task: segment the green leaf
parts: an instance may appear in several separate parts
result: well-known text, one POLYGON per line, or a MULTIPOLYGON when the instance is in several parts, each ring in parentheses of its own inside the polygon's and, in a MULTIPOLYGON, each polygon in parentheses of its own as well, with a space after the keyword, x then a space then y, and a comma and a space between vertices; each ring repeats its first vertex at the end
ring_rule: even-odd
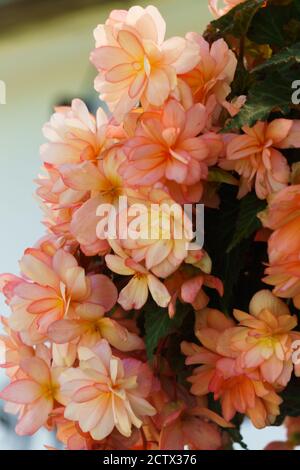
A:
POLYGON ((240 429, 234 428, 230 429, 230 428, 226 430, 229 435, 234 443, 238 443, 244 450, 248 450, 248 447, 246 443, 244 442, 243 437, 239 430, 240 429))
POLYGON ((263 72, 268 71, 271 69, 278 69, 284 66, 293 64, 300 63, 300 42, 299 42, 291 46, 283 49, 279 53, 275 54, 268 60, 254 68, 251 73, 263 72))
POLYGON ((280 407, 280 416, 277 417, 275 425, 281 425, 284 420, 287 416, 296 417, 300 417, 300 396, 299 392, 300 384, 300 379, 294 377, 289 383, 284 391, 280 394, 283 400, 283 402, 280 407))
POLYGON ((258 199, 254 193, 250 193, 242 199, 240 203, 238 215, 234 234, 230 244, 227 249, 227 253, 229 253, 238 245, 245 239, 250 238, 255 231, 258 230, 261 225, 261 223, 257 216, 258 213, 265 208, 266 204, 265 202, 258 199))
MULTIPOLYGON (((243 239, 229 252, 227 252, 228 248, 232 242, 236 232, 237 222, 240 211, 240 206, 243 200, 237 201, 237 188, 234 186, 222 184, 219 189, 220 201, 221 199, 219 210, 205 208, 205 243, 204 248, 209 254, 212 260, 213 274, 221 279, 224 285, 224 297, 215 296, 213 292, 209 292, 210 302, 210 306, 221 310, 230 316, 234 307, 246 311, 249 306, 250 301, 255 292, 266 287, 261 281, 265 267, 264 264, 267 260, 265 244, 254 241, 253 233, 247 238, 243 239)), ((259 200, 256 210, 258 212, 265 203, 259 200)))
POLYGON ((251 23, 248 33, 248 38, 258 44, 268 44, 272 47, 282 48, 298 40, 297 37, 299 31, 296 24, 300 21, 300 5, 299 0, 294 0, 286 5, 269 5, 257 12, 251 23))
POLYGON ((211 26, 216 30, 223 36, 230 34, 238 38, 246 36, 248 30, 251 24, 252 19, 255 14, 261 7, 264 3, 264 0, 246 0, 246 1, 238 5, 232 9, 225 15, 222 16, 218 19, 211 22, 211 26))
POLYGON ((284 115, 288 114, 292 106, 292 92, 293 94, 292 83, 299 78, 299 70, 292 69, 281 73, 277 72, 271 73, 263 80, 257 82, 252 85, 249 90, 246 103, 245 104, 237 115, 226 124, 222 132, 227 132, 235 129, 239 129, 246 125, 252 126, 259 120, 266 120, 272 111, 279 111, 284 115))
POLYGON ((183 321, 189 310, 187 305, 182 306, 182 308, 177 308, 175 317, 170 320, 168 313, 168 309, 159 307, 155 304, 151 302, 144 310, 145 312, 145 337, 147 356, 149 361, 153 360, 154 353, 161 339, 165 338, 181 327, 183 321))
POLYGON ((238 181, 230 172, 223 170, 219 168, 213 168, 209 170, 208 178, 207 181, 212 182, 220 183, 224 183, 232 185, 238 185, 238 181))

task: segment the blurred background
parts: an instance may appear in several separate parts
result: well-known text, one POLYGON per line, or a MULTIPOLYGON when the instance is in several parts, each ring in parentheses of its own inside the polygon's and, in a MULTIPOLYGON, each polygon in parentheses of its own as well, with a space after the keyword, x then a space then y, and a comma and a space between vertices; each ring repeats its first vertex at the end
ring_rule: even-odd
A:
MULTIPOLYGON (((18 273, 18 262, 25 248, 33 245, 37 239, 43 235, 43 227, 40 223, 41 215, 38 204, 34 199, 34 179, 40 170, 39 146, 43 141, 41 130, 43 125, 49 118, 55 105, 68 103, 75 97, 79 97, 86 101, 91 109, 96 108, 99 104, 98 98, 93 89, 93 82, 96 72, 89 63, 89 53, 94 48, 93 31, 98 23, 103 23, 112 9, 119 8, 127 9, 133 4, 145 5, 151 3, 159 8, 167 23, 167 32, 168 36, 185 34, 188 30, 202 32, 211 18, 207 6, 207 0, 153 0, 146 2, 142 0, 116 2, 108 0, 0 0, 0 173, 1 177, 0 190, 0 273, 9 272, 18 273)), ((56 445, 54 436, 43 429, 32 438, 22 438, 14 435, 14 418, 3 413, 0 401, 0 449, 43 449, 45 444, 56 445)), ((284 430, 280 428, 271 428, 256 432, 246 423, 242 432, 250 449, 262 449, 269 441, 284 439, 284 430)), ((8 315, 8 310, 1 297, 0 302, 0 314, 8 315)), ((0 389, 6 382, 6 377, 0 368, 0 389)))

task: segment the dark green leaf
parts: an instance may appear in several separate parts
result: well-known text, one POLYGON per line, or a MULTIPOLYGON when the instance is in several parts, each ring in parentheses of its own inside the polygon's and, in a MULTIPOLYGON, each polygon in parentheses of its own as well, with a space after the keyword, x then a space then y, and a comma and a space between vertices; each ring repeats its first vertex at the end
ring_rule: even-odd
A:
POLYGON ((268 71, 271 69, 278 69, 289 64, 300 63, 300 42, 299 42, 291 46, 283 49, 279 53, 275 54, 268 60, 258 66, 252 70, 252 73, 262 72, 268 71))
POLYGON ((230 429, 230 428, 226 430, 234 443, 238 443, 244 450, 248 450, 247 444, 244 442, 243 437, 239 430, 240 429, 234 428, 230 429))
POLYGON ((235 235, 241 201, 237 201, 237 187, 222 184, 220 188, 220 194, 221 204, 219 210, 207 209, 205 215, 205 248, 209 253, 212 259, 213 269, 213 274, 217 276, 223 281, 224 287, 224 297, 215 297, 209 292, 211 300, 210 305, 221 310, 231 316, 232 308, 238 308, 245 311, 249 305, 249 301, 255 292, 265 287, 260 280, 263 276, 264 267, 263 263, 267 261, 265 244, 259 243, 253 241, 253 234, 239 243, 227 254, 227 250, 235 235))
POLYGON ((235 129, 239 129, 246 125, 252 126, 259 120, 266 120, 272 111, 276 111, 280 112, 284 115, 288 114, 292 105, 292 92, 293 94, 292 83, 299 78, 299 70, 292 69, 281 73, 277 72, 271 73, 263 80, 256 82, 250 89, 248 94, 246 103, 237 115, 227 123, 223 131, 226 132, 235 129))
POLYGON ((235 290, 240 278, 242 272, 245 266, 246 258, 246 254, 249 248, 250 243, 249 240, 245 240, 234 248, 230 253, 225 253, 223 256, 223 267, 222 271, 221 276, 224 286, 224 294, 220 302, 221 306, 221 310, 228 314, 232 314, 232 308, 237 306, 238 302, 235 290))
POLYGON ((238 181, 230 172, 223 170, 219 168, 213 168, 209 170, 208 179, 206 179, 210 182, 220 183, 224 183, 232 185, 238 185, 238 181))
POLYGON ((262 225, 257 217, 257 214, 264 209, 266 205, 265 201, 259 200, 254 193, 250 193, 242 199, 240 203, 239 210, 234 234, 230 244, 227 249, 227 253, 229 253, 243 240, 251 237, 254 232, 262 225))
POLYGON ((264 0, 246 0, 246 1, 238 5, 232 9, 225 15, 216 20, 211 22, 212 27, 219 31, 222 36, 229 34, 239 38, 246 35, 254 15, 261 7, 264 3, 264 0))
POLYGON ((298 378, 293 378, 290 382, 286 388, 281 394, 283 402, 280 408, 280 416, 277 417, 276 421, 276 425, 281 425, 284 420, 286 416, 296 417, 300 417, 300 393, 299 395, 300 379, 298 378))
POLYGON ((248 38, 258 44, 269 44, 272 48, 277 47, 281 48, 286 46, 297 40, 297 35, 294 34, 294 28, 297 34, 296 22, 300 21, 300 17, 299 0, 293 0, 289 5, 269 5, 257 12, 251 23, 248 33, 248 38))
POLYGON ((155 351, 158 345, 160 340, 175 332, 175 331, 181 327, 183 321, 189 310, 187 305, 177 309, 175 317, 171 320, 169 317, 167 308, 159 308, 156 304, 151 302, 145 309, 145 325, 146 347, 148 360, 152 360, 155 351))

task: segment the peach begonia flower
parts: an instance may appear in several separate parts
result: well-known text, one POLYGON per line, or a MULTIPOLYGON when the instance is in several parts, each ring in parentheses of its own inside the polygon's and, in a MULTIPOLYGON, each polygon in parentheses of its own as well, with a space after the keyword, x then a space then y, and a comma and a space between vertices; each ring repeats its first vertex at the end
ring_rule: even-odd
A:
POLYGON ((210 45, 202 36, 196 33, 188 33, 187 37, 190 41, 194 42, 199 46, 200 50, 199 62, 195 68, 184 75, 180 75, 179 88, 188 86, 187 90, 181 92, 187 93, 191 90, 194 103, 200 103, 207 105, 209 101, 213 99, 220 105, 224 105, 228 106, 225 101, 231 90, 230 85, 233 80, 236 71, 237 61, 235 54, 229 48, 225 41, 221 38, 210 45))
POLYGON ((0 394, 1 399, 20 406, 20 414, 18 423, 16 427, 16 433, 20 435, 32 435, 47 422, 49 415, 52 411, 54 406, 54 400, 60 400, 60 393, 59 389, 58 376, 61 371, 58 367, 50 369, 46 362, 42 359, 37 357, 23 359, 20 364, 23 371, 26 374, 24 378, 14 381, 3 390, 0 394))
POLYGON ((256 428, 260 429, 275 422, 276 417, 280 414, 279 406, 282 402, 282 398, 277 394, 271 385, 261 380, 257 370, 250 373, 245 373, 238 368, 235 359, 227 358, 218 362, 215 375, 209 386, 209 391, 213 393, 215 401, 220 399, 224 418, 229 421, 235 416, 236 412, 242 413, 248 416, 256 428))
POLYGON ((52 367, 59 367, 64 368, 73 366, 77 358, 77 346, 75 342, 68 342, 70 343, 65 342, 64 344, 58 344, 52 343, 52 349, 51 347, 52 357, 52 367))
POLYGON ((222 445, 221 433, 217 426, 213 423, 208 421, 203 410, 196 407, 192 408, 188 408, 186 404, 180 401, 176 403, 172 402, 165 406, 163 413, 162 427, 159 444, 159 449, 164 450, 184 450, 187 445, 190 450, 216 450, 221 449, 222 445))
POLYGON ((152 375, 146 364, 132 358, 120 359, 113 354, 106 340, 102 340, 92 349, 80 347, 78 353, 80 364, 78 368, 71 368, 62 373, 60 377, 62 393, 68 397, 64 414, 67 419, 78 422, 82 432, 89 432, 94 440, 101 440, 107 437, 115 427, 124 436, 129 437, 132 432, 132 426, 139 428, 143 425, 143 417, 155 415, 156 411, 146 399, 150 395, 152 384, 152 375))
MULTIPOLYGON (((70 224, 72 220, 73 213, 87 200, 89 195, 87 191, 77 191, 66 186, 59 171, 53 166, 48 164, 44 164, 44 172, 37 178, 36 182, 38 185, 36 192, 39 202, 40 207, 43 213, 43 223, 46 227, 50 236, 53 235, 60 241, 61 247, 77 248, 80 245, 70 232, 70 224)), ((82 251, 88 255, 92 252, 91 254, 98 254, 104 248, 103 243, 99 242, 98 246, 93 245, 89 246, 85 245, 81 246, 82 251)))
POLYGON ((116 254, 120 254, 121 257, 130 258, 137 263, 142 263, 147 270, 160 278, 166 278, 177 269, 187 256, 190 243, 193 238, 193 234, 191 221, 185 213, 180 205, 174 202, 166 192, 159 189, 143 188, 139 188, 139 193, 140 199, 132 204, 124 211, 120 211, 119 216, 121 222, 117 221, 118 232, 115 239, 109 239, 109 243, 116 254), (125 237, 122 228, 123 221, 126 222, 126 226, 127 232, 125 237))
POLYGON ((292 298, 294 305, 298 308, 300 308, 300 276, 299 271, 300 267, 299 250, 285 259, 274 261, 269 264, 265 271, 266 276, 262 280, 269 285, 274 286, 273 292, 276 296, 287 299, 292 298))
POLYGON ((266 276, 263 280, 268 284, 274 286, 273 293, 279 297, 288 298, 293 298, 295 306, 300 307, 300 260, 299 256, 300 248, 299 238, 300 220, 300 185, 292 185, 273 195, 268 200, 269 204, 266 210, 258 215, 264 226, 274 231, 268 240, 268 246, 269 264, 265 271, 266 276))
POLYGON ((60 172, 55 166, 48 164, 43 165, 44 173, 39 175, 36 181, 38 187, 36 193, 37 195, 49 209, 57 211, 62 208, 70 208, 76 207, 76 205, 83 202, 88 197, 88 192, 75 190, 65 185, 60 172))
POLYGON ((104 229, 106 225, 102 217, 106 214, 105 220, 109 218, 110 213, 114 213, 113 209, 108 213, 102 214, 97 215, 98 208, 111 206, 118 209, 120 197, 123 196, 130 197, 130 192, 120 174, 119 169, 125 158, 118 148, 114 148, 96 165, 90 162, 85 162, 79 165, 68 164, 63 166, 60 171, 67 186, 77 191, 89 191, 90 197, 73 213, 70 227, 70 231, 77 241, 84 247, 88 247, 89 252, 93 246, 103 254, 109 252, 109 246, 106 240, 105 234, 96 229, 102 219, 104 229))
POLYGON ((79 163, 86 160, 93 161, 97 160, 107 147, 111 145, 116 141, 115 138, 119 133, 118 128, 110 124, 106 115, 102 108, 98 108, 96 118, 89 112, 85 103, 78 99, 73 99, 71 107, 58 107, 48 123, 46 123, 43 129, 44 136, 48 139, 48 143, 42 144, 41 149, 41 156, 44 162, 50 164, 57 166, 68 163, 79 163))
POLYGON ((270 123, 262 122, 258 122, 251 128, 247 126, 243 126, 244 135, 234 136, 230 136, 230 140, 227 146, 226 158, 220 162, 220 166, 225 169, 234 170, 241 175, 240 189, 238 195, 239 199, 249 192, 254 185, 257 196, 261 199, 265 199, 270 193, 278 191, 286 187, 289 181, 290 173, 290 169, 286 159, 278 149, 282 149, 294 147, 300 147, 300 142, 299 133, 295 132, 295 128, 298 128, 298 122, 285 119, 276 119, 270 123))
POLYGON ((282 227, 297 218, 300 224, 300 184, 289 186, 274 194, 271 194, 268 199, 268 205, 266 209, 258 215, 264 226, 272 230, 276 230, 282 227))
POLYGON ((235 309, 233 313, 240 325, 227 330, 224 334, 217 348, 218 352, 225 355, 232 352, 234 357, 238 354, 238 362, 244 369, 259 368, 261 373, 262 379, 272 384, 276 384, 285 387, 290 380, 293 369, 292 357, 293 351, 292 343, 298 338, 300 340, 300 333, 290 331, 297 326, 297 316, 291 315, 287 306, 284 302, 277 298, 269 290, 262 290, 255 294, 250 303, 249 309, 250 314, 235 309))
POLYGON ((224 344, 223 335, 234 326, 234 322, 219 311, 207 308, 197 314, 195 333, 204 346, 185 342, 181 344, 182 352, 187 356, 186 365, 202 364, 194 369, 193 375, 188 380, 192 383, 191 392, 196 395, 202 396, 212 392, 215 400, 220 400, 225 421, 230 421, 238 412, 248 415, 255 427, 262 428, 274 422, 276 417, 279 413, 279 406, 282 400, 276 393, 272 385, 262 381, 261 375, 258 369, 243 369, 238 361, 238 353, 226 349, 226 356, 218 352, 219 346, 224 344))
POLYGON ((161 281, 143 266, 135 262, 124 254, 123 257, 116 255, 106 255, 105 260, 108 267, 111 271, 121 275, 132 276, 132 278, 126 286, 119 292, 118 303, 126 310, 139 309, 143 307, 147 301, 149 290, 157 305, 166 308, 171 298, 167 289, 161 281))
POLYGON ((218 17, 222 16, 227 13, 233 8, 241 3, 242 3, 246 0, 209 0, 209 8, 211 12, 214 16, 218 18, 218 17), (223 7, 220 7, 220 3, 223 4, 223 7))
MULTIPOLYGON (((57 174, 59 173, 57 184, 52 185, 53 181, 49 178, 40 177, 38 181, 39 187, 37 191, 38 196, 42 198, 40 205, 44 215, 43 223, 47 227, 48 231, 59 239, 62 247, 65 246, 73 248, 80 246, 81 251, 87 256, 91 256, 106 253, 108 249, 107 241, 98 239, 96 236, 89 236, 87 242, 84 238, 80 244, 81 236, 78 240, 71 231, 71 224, 75 214, 84 204, 90 200, 90 191, 85 191, 75 190, 65 185, 61 177, 61 174, 55 170, 57 174)), ((84 164, 75 165, 74 170, 84 172, 84 164)), ((51 175, 55 174, 51 169, 51 175)), ((93 164, 88 168, 93 168, 93 164)))
POLYGON ((86 276, 83 268, 79 267, 75 257, 63 250, 58 250, 53 257, 38 249, 28 249, 21 260, 20 265, 22 273, 26 278, 17 278, 17 281, 5 282, 2 290, 5 295, 11 289, 7 301, 12 310, 12 314, 9 319, 9 325, 15 332, 21 332, 22 339, 29 344, 41 341, 46 333, 51 323, 67 315, 71 317, 75 314, 77 309, 83 309, 94 312, 97 308, 107 311, 113 307, 117 299, 117 291, 112 281, 104 275, 98 274, 86 276))
POLYGON ((139 336, 129 331, 118 322, 111 318, 105 317, 105 309, 99 305, 95 305, 94 309, 88 308, 84 305, 78 306, 76 310, 76 315, 71 318, 66 318, 58 320, 52 323, 48 329, 47 333, 50 339, 56 343, 61 344, 76 340, 78 346, 92 347, 103 338, 107 340, 110 345, 121 351, 131 351, 139 349, 144 349, 144 342, 139 336))
POLYGON ((81 432, 76 422, 65 419, 63 415, 64 408, 62 406, 61 410, 62 416, 58 415, 55 419, 55 423, 57 430, 56 436, 59 441, 63 443, 67 450, 94 450, 95 443, 90 435, 86 433, 81 432))
POLYGON ((162 106, 176 86, 177 82, 177 74, 187 72, 193 68, 199 60, 199 48, 188 40, 180 37, 174 37, 165 41, 165 35, 166 25, 158 10, 152 6, 144 8, 136 6, 126 11, 113 11, 104 25, 99 25, 95 30, 96 48, 91 55, 91 61, 99 72, 98 76, 95 81, 95 88, 100 94, 100 98, 108 104, 115 117, 120 121, 124 116, 141 101, 154 106, 162 106))
POLYGON ((77 422, 65 419, 63 415, 64 407, 54 411, 54 422, 57 427, 57 439, 64 444, 67 450, 123 450, 134 449, 134 446, 140 438, 138 429, 133 429, 132 435, 128 438, 123 436, 115 429, 111 434, 101 441, 95 441, 89 433, 84 433, 80 428, 77 422))
POLYGON ((233 426, 216 413, 208 409, 206 397, 196 397, 190 394, 187 389, 179 384, 174 385, 173 381, 164 377, 159 386, 159 390, 153 392, 151 396, 151 402, 157 410, 157 413, 151 420, 154 426, 149 425, 150 435, 148 439, 152 441, 157 441, 159 450, 184 450, 187 445, 190 450, 214 450, 221 449, 222 445, 222 437, 221 428, 229 428, 233 426))
POLYGON ((6 374, 10 379, 15 380, 19 378, 23 375, 22 370, 20 370, 20 363, 23 359, 33 357, 34 355, 34 349, 30 346, 26 345, 22 340, 19 333, 14 331, 9 327, 7 318, 1 317, 1 322, 4 329, 7 334, 6 335, 2 334, 0 336, 0 367, 5 369, 6 374))
POLYGON ((124 176, 131 184, 144 185, 151 185, 164 179, 189 186, 207 178, 208 174, 208 165, 216 164, 217 158, 211 159, 210 155, 209 142, 205 140, 199 135, 205 128, 207 116, 205 107, 199 103, 195 105, 186 112, 182 105, 174 100, 169 100, 163 109, 162 113, 145 113, 138 126, 134 137, 125 143, 125 149, 129 162, 124 163, 122 168, 124 176))
POLYGON ((182 267, 182 269, 178 270, 168 278, 166 279, 165 284, 171 295, 171 299, 168 308, 170 318, 174 317, 176 313, 176 308, 177 300, 191 304, 196 311, 204 308, 209 304, 209 297, 202 288, 206 286, 210 288, 216 289, 219 295, 223 297, 223 285, 221 280, 216 277, 204 272, 188 269, 186 267, 182 267))

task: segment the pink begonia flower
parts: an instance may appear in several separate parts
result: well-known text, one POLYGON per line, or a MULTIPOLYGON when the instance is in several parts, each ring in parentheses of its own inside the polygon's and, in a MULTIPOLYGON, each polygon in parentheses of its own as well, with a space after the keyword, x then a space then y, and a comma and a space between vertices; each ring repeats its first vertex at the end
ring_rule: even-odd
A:
POLYGON ((119 292, 118 303, 126 310, 139 309, 143 307, 147 301, 149 290, 157 305, 166 308, 171 298, 167 289, 160 280, 141 265, 135 262, 124 254, 126 256, 122 257, 117 255, 106 255, 105 260, 108 267, 111 271, 121 275, 132 276, 132 278, 126 286, 119 292))
POLYGON ((103 109, 99 108, 97 112, 96 118, 89 112, 85 103, 78 99, 73 99, 71 107, 57 107, 49 122, 44 125, 43 130, 44 135, 49 142, 41 145, 41 156, 44 162, 57 166, 67 163, 79 163, 86 160, 93 161, 97 160, 107 147, 111 145, 115 142, 115 138, 121 131, 109 121, 103 109))
POLYGON ((141 428, 144 416, 152 416, 157 412, 146 399, 150 394, 152 386, 152 375, 146 364, 134 359, 121 359, 113 355, 109 345, 106 340, 102 340, 92 349, 82 347, 78 348, 79 368, 71 368, 62 373, 60 377, 62 394, 68 397, 64 414, 67 419, 78 422, 82 432, 89 432, 94 440, 102 440, 111 434, 115 427, 124 436, 129 437, 132 432, 132 426, 141 428))
POLYGON ((214 16, 218 18, 218 17, 222 16, 227 13, 233 8, 241 3, 242 3, 246 0, 209 0, 209 8, 211 12, 214 16), (223 4, 223 6, 224 7, 220 8, 219 3, 223 4))
POLYGON ((276 119, 270 123, 262 122, 258 122, 251 128, 247 126, 243 126, 244 135, 235 136, 231 135, 227 148, 226 159, 220 161, 220 166, 225 169, 230 170, 234 170, 241 175, 241 181, 238 197, 241 198, 250 191, 254 185, 257 196, 261 199, 265 199, 270 193, 278 191, 284 188, 288 184, 290 175, 290 169, 286 159, 278 149, 282 149, 294 147, 299 149, 300 143, 299 132, 295 132, 299 127, 299 122, 285 119, 276 119))
POLYGON ((50 369, 46 362, 38 357, 23 359, 20 365, 27 377, 14 381, 3 390, 0 394, 0 398, 14 404, 21 406, 19 420, 16 429, 16 433, 20 435, 32 435, 41 427, 46 424, 50 413, 52 412, 54 404, 54 400, 60 400, 60 395, 58 379, 58 374, 62 370, 55 368, 50 369))
POLYGON ((176 86, 177 82, 177 74, 189 72, 199 61, 199 49, 196 44, 180 37, 174 37, 165 41, 165 35, 166 25, 158 10, 152 6, 145 8, 135 6, 126 11, 113 11, 104 25, 99 25, 95 30, 96 49, 91 53, 91 61, 99 72, 98 76, 95 81, 95 88, 100 94, 100 98, 108 104, 115 117, 120 121, 124 116, 141 101, 154 106, 162 106, 176 86))
POLYGON ((4 295, 11 287, 12 291, 7 298, 8 303, 12 310, 12 314, 9 319, 9 326, 14 330, 21 333, 22 339, 29 344, 41 341, 46 333, 51 323, 67 315, 71 316, 76 313, 77 307, 91 311, 98 307, 108 311, 113 307, 117 299, 117 290, 109 278, 100 274, 86 276, 83 268, 79 267, 75 257, 60 249, 52 257, 37 249, 27 249, 20 263, 21 270, 26 279, 20 278, 11 285, 10 281, 4 282, 3 291, 4 295))
MULTIPOLYGON (((208 164, 210 153, 208 142, 198 136, 205 128, 207 117, 205 106, 199 104, 195 105, 186 112, 181 104, 174 100, 170 100, 163 109, 162 113, 145 113, 138 126, 134 137, 126 142, 124 147, 129 161, 124 163, 121 169, 127 181, 132 184, 143 185, 151 185, 165 179, 186 185, 192 185, 206 179, 208 175, 208 164)), ((215 164, 217 159, 210 163, 215 164)))
POLYGON ((118 230, 116 239, 109 239, 109 243, 116 254, 120 254, 121 257, 130 258, 137 263, 142 263, 146 269, 156 276, 162 278, 166 278, 176 270, 187 256, 190 243, 194 237, 192 227, 191 221, 185 213, 180 205, 174 202, 165 191, 159 189, 143 188, 139 188, 140 199, 129 206, 126 214, 122 210, 118 215, 119 218, 116 225, 118 230), (124 238, 124 222, 128 223, 126 227, 127 232, 124 238))
POLYGON ((233 313, 240 325, 226 331, 217 349, 219 353, 225 354, 230 350, 234 356, 237 351, 239 353, 238 362, 242 367, 248 369, 255 368, 259 368, 263 379, 269 383, 276 384, 285 387, 290 380, 293 369, 292 357, 293 351, 292 345, 295 340, 300 338, 300 333, 292 331, 297 325, 298 321, 295 315, 292 316, 287 306, 284 302, 277 298, 269 290, 262 290, 255 294, 250 303, 249 309, 250 314, 235 309, 233 313))
POLYGON ((222 408, 223 417, 229 422, 238 411, 248 416, 256 428, 262 428, 269 424, 273 423, 280 412, 279 407, 282 401, 271 384, 263 382, 259 369, 248 369, 242 368, 238 361, 238 353, 227 347, 224 356, 224 337, 235 325, 234 321, 217 310, 207 308, 197 313, 195 329, 195 334, 201 342, 203 346, 185 342, 181 344, 182 352, 187 356, 186 365, 201 365, 195 368, 193 374, 188 380, 192 383, 191 392, 197 396, 202 396, 212 392, 215 400, 220 400, 222 408))
POLYGON ((220 105, 228 107, 229 103, 226 102, 226 98, 229 94, 231 90, 230 85, 233 80, 236 71, 237 61, 235 54, 229 48, 226 42, 222 39, 217 40, 210 45, 202 36, 196 33, 188 33, 187 37, 190 41, 194 42, 199 46, 200 50, 199 62, 195 68, 184 75, 180 75, 179 88, 188 87, 187 89, 183 89, 181 93, 192 93, 192 100, 196 103, 201 103, 205 105, 209 104, 209 100, 213 100, 220 105))

